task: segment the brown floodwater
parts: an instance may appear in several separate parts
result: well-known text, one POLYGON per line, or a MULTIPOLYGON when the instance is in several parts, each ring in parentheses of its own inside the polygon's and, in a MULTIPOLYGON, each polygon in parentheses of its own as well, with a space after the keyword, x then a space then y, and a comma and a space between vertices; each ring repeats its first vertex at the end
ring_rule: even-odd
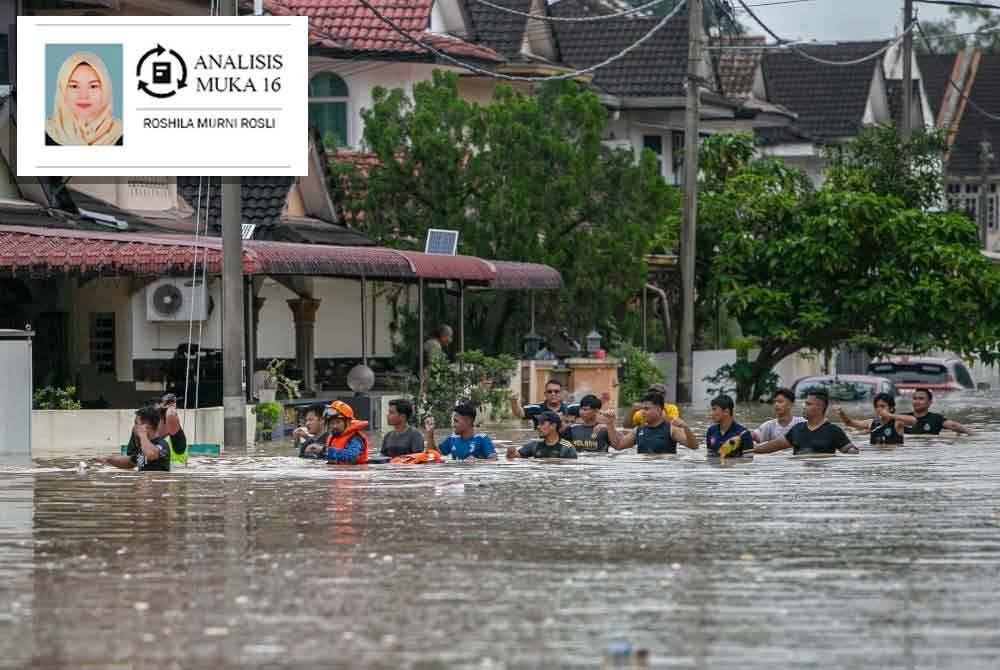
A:
MULTIPOLYGON (((1000 395, 939 400, 935 408, 977 429, 973 437, 912 438, 904 448, 863 447, 861 455, 811 460, 779 454, 725 467, 706 462, 704 449, 675 458, 595 455, 570 463, 504 462, 470 465, 335 467, 290 457, 291 448, 274 445, 220 458, 192 458, 186 470, 141 474, 79 464, 80 457, 0 468, 0 668, 526 668, 599 667, 608 644, 619 639, 648 650, 651 668, 1000 668, 1000 433, 1000 395)), ((520 443, 530 432, 509 427, 494 434, 520 443)), ((706 416, 685 410, 703 438, 706 416)), ((754 408, 749 426, 766 417, 767 408, 754 408)))

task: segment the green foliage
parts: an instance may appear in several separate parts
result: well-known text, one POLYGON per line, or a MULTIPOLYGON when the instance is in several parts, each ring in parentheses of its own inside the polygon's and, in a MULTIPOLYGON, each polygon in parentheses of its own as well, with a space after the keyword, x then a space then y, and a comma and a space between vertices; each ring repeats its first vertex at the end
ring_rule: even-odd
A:
POLYGON ((661 383, 665 380, 662 373, 654 364, 648 352, 634 346, 625 344, 612 353, 622 361, 619 390, 619 403, 623 408, 639 401, 653 383, 661 383))
POLYGON ((272 359, 265 369, 266 374, 263 381, 262 388, 277 390, 279 396, 283 396, 289 399, 295 399, 300 397, 300 393, 299 386, 301 382, 290 378, 283 373, 286 365, 286 361, 281 359, 272 359))
POLYGON ((74 386, 58 387, 47 386, 43 388, 35 390, 33 397, 33 409, 40 410, 77 410, 81 409, 81 404, 76 398, 77 389, 74 386))
POLYGON ((916 130, 908 143, 901 142, 894 127, 868 127, 849 143, 830 148, 825 152, 828 165, 827 176, 830 188, 839 191, 869 192, 884 196, 894 196, 901 199, 905 207, 927 209, 939 207, 943 199, 942 180, 942 157, 948 148, 947 132, 916 130))
POLYGON ((703 380, 712 385, 708 389, 708 393, 713 396, 723 394, 741 396, 741 389, 751 388, 748 398, 745 392, 740 399, 758 400, 771 398, 778 387, 779 377, 776 373, 769 371, 761 379, 757 379, 753 366, 748 359, 749 349, 754 342, 750 340, 743 340, 737 343, 737 359, 735 363, 725 364, 718 369, 715 374, 704 377, 703 380))
MULTIPOLYGON (((344 210, 364 221, 366 232, 381 244, 402 248, 420 248, 429 227, 460 230, 459 252, 491 259, 546 263, 561 270, 566 289, 539 298, 540 328, 566 328, 577 335, 621 317, 630 298, 637 294, 647 277, 643 258, 656 238, 659 247, 671 247, 676 238, 678 194, 660 178, 655 156, 645 151, 637 165, 632 152, 610 151, 602 143, 607 113, 594 94, 571 82, 550 83, 535 95, 525 96, 499 85, 493 103, 483 106, 459 98, 457 75, 436 72, 432 81, 415 85, 412 101, 400 90, 375 89, 373 108, 364 111, 366 144, 379 160, 364 175, 348 164, 334 164, 334 190, 344 210)), ((467 344, 488 352, 520 350, 519 338, 527 331, 527 300, 521 295, 502 293, 467 296, 467 344)))
POLYGON ((262 431, 270 431, 278 423, 282 410, 282 405, 274 400, 269 402, 260 402, 253 408, 256 415, 258 424, 262 431))
MULTIPOLYGON (((512 395, 509 386, 511 376, 518 364, 512 357, 504 354, 494 357, 488 356, 479 351, 467 351, 458 355, 455 363, 449 363, 445 357, 437 357, 428 363, 423 397, 418 401, 418 412, 420 416, 433 415, 439 427, 451 425, 452 410, 456 403, 463 400, 470 401, 482 411, 489 410, 494 419, 503 419, 509 411, 509 402, 512 395)), ((404 392, 414 397, 418 396, 418 381, 415 376, 410 378, 404 392)))
MULTIPOLYGON (((835 175, 814 193, 802 175, 770 159, 745 163, 722 180, 711 176, 705 181, 715 185, 702 194, 699 223, 705 239, 699 239, 705 296, 722 300, 730 314, 738 319, 745 335, 757 338, 760 353, 747 369, 729 370, 729 377, 736 381, 740 401, 765 395, 768 375, 776 362, 802 349, 831 350, 842 344, 865 348, 871 355, 902 350, 917 352, 938 349, 978 355, 988 361, 997 357, 991 350, 1000 337, 1000 271, 980 253, 976 227, 965 217, 951 213, 929 212, 912 206, 927 201, 930 189, 899 175, 897 160, 876 158, 885 150, 886 137, 866 133, 849 147, 831 172, 835 175)), ((916 141, 924 153, 914 159, 914 165, 932 165, 933 142, 916 141)))

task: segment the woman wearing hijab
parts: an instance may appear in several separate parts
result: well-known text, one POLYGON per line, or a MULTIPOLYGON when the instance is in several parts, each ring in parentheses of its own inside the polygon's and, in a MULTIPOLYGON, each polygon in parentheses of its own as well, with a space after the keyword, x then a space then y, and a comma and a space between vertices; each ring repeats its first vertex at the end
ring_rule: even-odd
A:
POLYGON ((123 129, 121 120, 112 116, 112 92, 111 79, 104 63, 96 54, 88 52, 76 52, 64 61, 58 72, 53 113, 46 123, 46 145, 123 145, 123 129))

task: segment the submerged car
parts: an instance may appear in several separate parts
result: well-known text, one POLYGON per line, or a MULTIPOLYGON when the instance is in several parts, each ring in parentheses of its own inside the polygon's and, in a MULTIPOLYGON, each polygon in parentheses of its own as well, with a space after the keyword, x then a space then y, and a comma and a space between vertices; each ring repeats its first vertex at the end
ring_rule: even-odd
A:
POLYGON ((967 365, 961 359, 953 358, 909 357, 901 356, 869 363, 869 373, 889 378, 900 390, 913 390, 917 388, 926 388, 936 392, 943 391, 975 390, 976 386, 973 376, 967 365))
POLYGON ((888 393, 895 398, 898 394, 898 390, 890 380, 884 377, 865 375, 826 375, 809 377, 798 380, 793 387, 796 398, 803 399, 810 389, 819 388, 825 390, 829 395, 831 401, 842 402, 854 402, 871 401, 877 393, 888 393))

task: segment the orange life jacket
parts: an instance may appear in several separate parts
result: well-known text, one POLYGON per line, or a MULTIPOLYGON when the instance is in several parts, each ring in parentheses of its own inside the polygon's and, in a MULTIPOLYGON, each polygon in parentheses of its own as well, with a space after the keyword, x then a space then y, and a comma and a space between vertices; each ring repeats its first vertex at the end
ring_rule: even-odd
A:
POLYGON ((412 464, 435 463, 443 462, 444 458, 437 449, 426 449, 419 453, 395 457, 390 460, 390 464, 412 464))
POLYGON ((357 435, 362 443, 362 449, 360 454, 352 464, 360 464, 367 463, 368 459, 368 451, 369 445, 367 436, 363 430, 368 427, 368 422, 359 420, 352 420, 348 425, 346 430, 342 433, 338 435, 329 435, 324 443, 327 448, 332 447, 335 449, 344 449, 351 438, 357 435))

